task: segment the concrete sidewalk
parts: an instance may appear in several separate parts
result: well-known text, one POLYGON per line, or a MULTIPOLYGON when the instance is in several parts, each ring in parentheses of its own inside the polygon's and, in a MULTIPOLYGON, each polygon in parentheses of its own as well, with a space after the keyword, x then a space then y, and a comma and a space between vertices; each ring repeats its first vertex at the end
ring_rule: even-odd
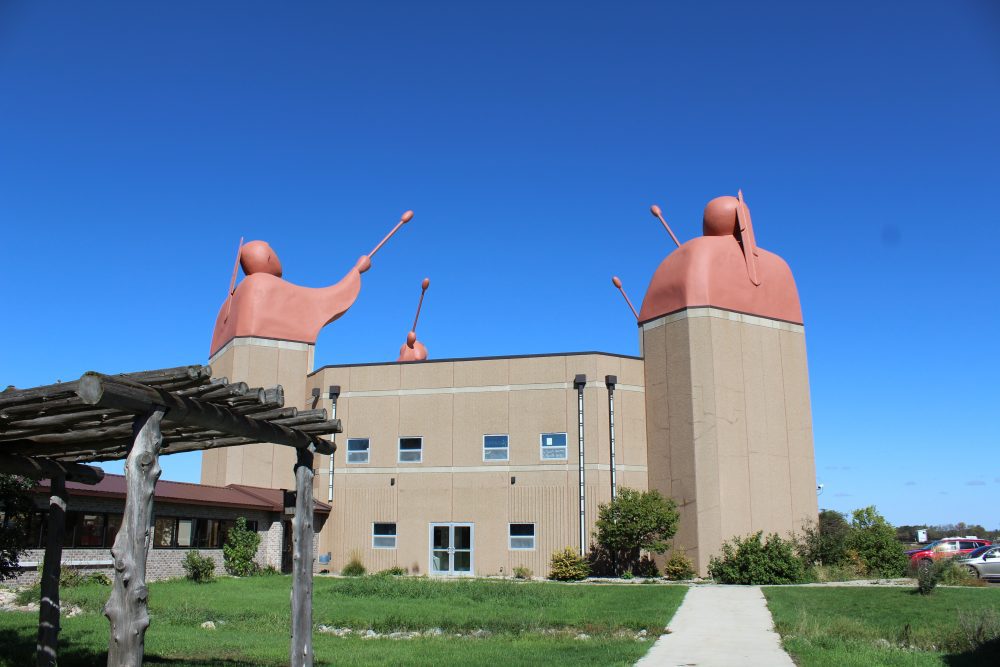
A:
POLYGON ((707 667, 740 665, 794 667, 794 663, 781 646, 779 636, 773 629, 772 618, 760 588, 751 586, 717 586, 692 586, 668 627, 671 632, 660 637, 646 655, 637 663, 637 667, 707 667))

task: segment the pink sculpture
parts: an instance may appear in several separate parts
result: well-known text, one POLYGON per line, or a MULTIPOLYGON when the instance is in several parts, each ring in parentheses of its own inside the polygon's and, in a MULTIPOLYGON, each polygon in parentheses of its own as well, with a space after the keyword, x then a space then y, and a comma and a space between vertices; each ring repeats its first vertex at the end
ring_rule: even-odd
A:
POLYGON ((427 350, 425 346, 417 340, 415 331, 416 329, 424 296, 430 284, 429 277, 422 280, 422 289, 414 322, 410 332, 408 332, 405 344, 401 346, 397 361, 401 362, 422 361, 427 359, 427 350))
POLYGON ((688 240, 666 257, 655 272, 644 299, 639 315, 640 324, 690 307, 709 306, 801 324, 803 320, 797 291, 791 271, 782 258, 757 246, 749 210, 740 191, 737 197, 725 196, 714 199, 706 206, 703 219, 703 236, 688 240))
POLYGON ((242 267, 247 277, 236 287, 237 270, 235 266, 228 297, 220 309, 211 343, 210 357, 235 337, 252 336, 310 343, 314 343, 321 329, 344 314, 356 300, 361 287, 361 275, 371 267, 371 258, 397 231, 413 217, 413 211, 407 211, 389 234, 368 255, 362 255, 344 278, 334 285, 323 288, 302 287, 283 280, 281 263, 273 249, 264 241, 253 241, 241 246, 237 256, 238 265, 242 267))

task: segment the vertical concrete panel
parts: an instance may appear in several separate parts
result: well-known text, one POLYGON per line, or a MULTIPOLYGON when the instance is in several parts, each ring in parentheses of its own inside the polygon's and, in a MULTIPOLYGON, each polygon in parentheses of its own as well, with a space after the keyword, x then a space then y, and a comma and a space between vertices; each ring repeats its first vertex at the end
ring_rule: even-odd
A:
POLYGON ((536 523, 536 549, 532 551, 510 551, 508 555, 510 570, 519 565, 527 566, 538 576, 547 576, 551 554, 556 550, 571 546, 576 547, 576 523, 571 524, 566 521, 565 507, 576 500, 575 493, 563 485, 522 485, 520 482, 511 489, 509 523, 536 523))
POLYGON ((694 460, 696 480, 698 535, 698 554, 696 562, 701 569, 707 567, 707 556, 717 551, 722 540, 721 527, 718 428, 718 413, 716 405, 715 374, 715 361, 712 337, 712 318, 690 318, 683 321, 689 326, 691 370, 694 460))
POLYGON ((796 531, 792 508, 791 476, 785 408, 785 397, 779 331, 776 327, 758 327, 761 331, 766 432, 765 450, 768 461, 769 478, 768 513, 770 523, 760 529, 786 536, 796 531))
POLYGON ((798 332, 780 331, 779 342, 781 350, 782 372, 785 400, 785 412, 787 425, 792 511, 797 523, 817 521, 818 512, 811 411, 805 339, 804 334, 798 332))

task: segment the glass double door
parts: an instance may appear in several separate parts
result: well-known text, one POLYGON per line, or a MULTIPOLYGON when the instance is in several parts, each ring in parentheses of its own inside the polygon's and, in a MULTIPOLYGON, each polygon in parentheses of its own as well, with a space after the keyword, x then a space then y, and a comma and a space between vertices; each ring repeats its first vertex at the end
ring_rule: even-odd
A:
POLYGON ((430 574, 459 576, 473 574, 473 523, 431 523, 430 528, 430 574))

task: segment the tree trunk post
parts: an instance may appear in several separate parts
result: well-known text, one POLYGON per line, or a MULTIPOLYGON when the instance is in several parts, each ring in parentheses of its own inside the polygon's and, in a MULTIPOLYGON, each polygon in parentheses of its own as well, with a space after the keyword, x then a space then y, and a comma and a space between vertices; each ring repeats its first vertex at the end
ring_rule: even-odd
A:
POLYGON ((125 471, 127 491, 123 521, 112 549, 115 570, 112 593, 103 611, 111 624, 108 657, 108 667, 141 667, 144 653, 144 636, 149 623, 147 602, 148 592, 145 579, 147 553, 152 540, 152 522, 155 485, 161 472, 157 457, 162 444, 160 424, 166 410, 161 407, 156 407, 148 413, 137 417, 134 423, 134 437, 126 462, 125 471))
POLYGON ((299 448, 294 469, 296 482, 296 501, 295 514, 292 520, 293 554, 293 577, 291 599, 292 631, 290 661, 291 667, 311 667, 313 663, 312 634, 313 546, 314 537, 313 528, 313 452, 299 448))
POLYGON ((38 667, 53 667, 57 664, 58 644, 58 636, 60 628, 60 607, 59 586, 62 548, 65 530, 65 515, 67 503, 67 495, 64 476, 52 476, 51 481, 51 493, 49 501, 48 530, 40 589, 39 623, 36 650, 38 667))

